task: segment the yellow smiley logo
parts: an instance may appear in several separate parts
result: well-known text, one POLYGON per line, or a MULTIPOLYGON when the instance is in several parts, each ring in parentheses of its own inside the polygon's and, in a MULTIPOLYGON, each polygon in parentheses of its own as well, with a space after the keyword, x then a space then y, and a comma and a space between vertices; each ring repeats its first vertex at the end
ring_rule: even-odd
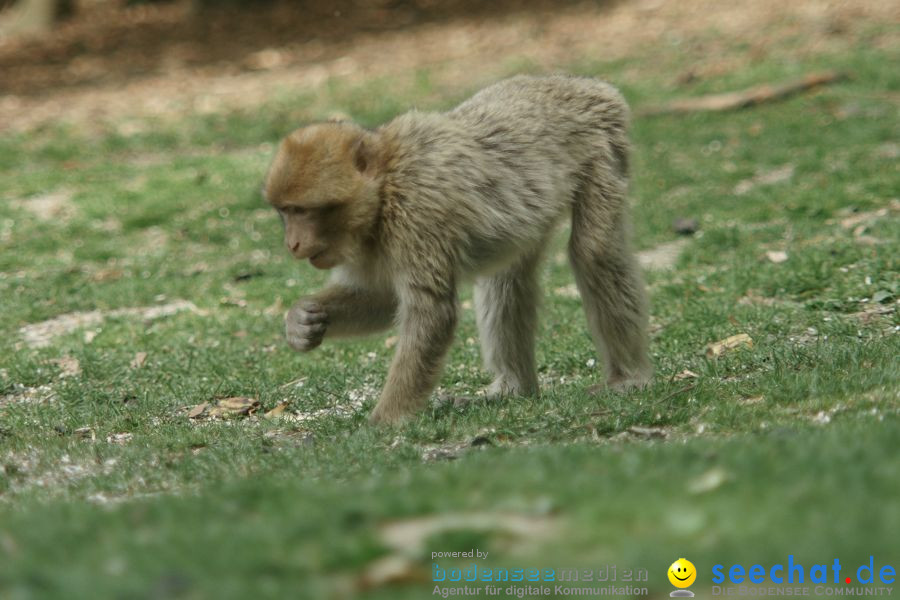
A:
POLYGON ((696 580, 696 569, 692 563, 684 558, 680 558, 669 567, 668 576, 669 580, 675 587, 682 588, 687 588, 696 580))

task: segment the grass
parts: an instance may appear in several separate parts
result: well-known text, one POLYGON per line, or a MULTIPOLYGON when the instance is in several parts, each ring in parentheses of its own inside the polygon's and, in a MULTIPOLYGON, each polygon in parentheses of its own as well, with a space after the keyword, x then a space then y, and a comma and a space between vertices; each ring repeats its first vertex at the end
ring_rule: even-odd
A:
MULTIPOLYGON (((491 565, 506 566, 646 568, 651 595, 662 596, 670 589, 662 573, 677 556, 688 556, 699 568, 697 593, 708 595, 712 564, 776 564, 792 554, 804 563, 900 563, 895 533, 900 530, 900 412, 897 314, 900 226, 892 204, 899 182, 896 160, 898 75, 886 51, 871 48, 783 63, 772 55, 741 72, 698 84, 696 94, 770 81, 829 65, 853 72, 852 80, 808 95, 746 111, 635 120, 635 241, 642 250, 674 240, 672 219, 693 216, 701 225, 672 269, 647 273, 653 299, 655 383, 645 391, 589 397, 582 391, 600 377, 577 299, 564 292, 573 280, 562 258, 563 232, 544 270, 545 297, 538 353, 544 392, 540 398, 430 411, 398 431, 368 428, 364 410, 302 422, 258 417, 196 422, 184 408, 230 396, 254 397, 264 412, 287 400, 289 413, 308 413, 361 397, 370 409, 391 355, 383 337, 326 346, 307 356, 294 355, 281 340, 283 307, 321 284, 321 275, 291 261, 282 249, 278 220, 259 200, 258 186, 277 139, 296 124, 339 110, 372 125, 412 106, 441 109, 465 94, 435 87, 425 71, 405 81, 333 82, 319 97, 283 95, 256 113, 217 115, 190 122, 153 122, 135 133, 94 136, 59 128, 0 139, 0 298, 0 598, 299 597, 419 598, 430 594, 430 551, 491 550, 491 565), (450 513, 524 516, 550 528, 541 536, 462 526, 442 529, 410 550, 398 581, 387 584, 372 565, 397 552, 385 538, 384 526, 395 521, 450 513), (40 349, 24 343, 21 327, 69 313, 161 305, 187 299, 198 308, 154 319, 119 312, 55 337, 40 349), (737 333, 748 333, 755 343, 714 360, 703 355, 708 344, 737 333), (786 166, 793 169, 787 180, 734 192, 739 183, 786 166), (48 220, 29 208, 52 192, 63 194, 58 214, 48 220), (870 213, 859 229, 842 227, 842 219, 870 213), (775 264, 764 257, 785 250, 788 261, 775 264), (76 360, 79 368, 67 376, 64 358, 76 360), (147 353, 142 367, 131 366, 138 353, 147 353)), ((690 58, 674 50, 658 64, 578 62, 572 69, 609 78, 637 104, 668 97, 664 74, 690 58)), ((441 387, 469 394, 488 382, 479 360, 473 314, 466 308, 441 387)))

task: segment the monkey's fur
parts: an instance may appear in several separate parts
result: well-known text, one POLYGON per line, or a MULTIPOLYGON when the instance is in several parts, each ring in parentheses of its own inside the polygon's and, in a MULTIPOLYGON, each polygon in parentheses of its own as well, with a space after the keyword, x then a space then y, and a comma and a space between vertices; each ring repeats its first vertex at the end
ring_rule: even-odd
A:
POLYGON ((447 113, 409 112, 372 131, 347 122, 316 124, 295 131, 282 142, 266 179, 265 196, 284 218, 286 244, 297 259, 309 259, 317 268, 334 268, 330 284, 317 294, 298 300, 286 317, 287 342, 300 352, 316 348, 324 338, 376 332, 396 324, 399 330, 397 349, 371 421, 395 423, 423 408, 437 381, 457 322, 457 286, 467 278, 474 278, 477 320, 485 363, 495 376, 489 394, 533 395, 539 390, 533 349, 537 315, 537 267, 548 238, 564 215, 571 214, 569 255, 595 345, 605 357, 607 384, 618 388, 646 384, 652 373, 647 351, 647 299, 630 245, 626 195, 628 180, 627 105, 615 87, 593 79, 562 76, 536 77, 519 76, 490 86, 447 113))

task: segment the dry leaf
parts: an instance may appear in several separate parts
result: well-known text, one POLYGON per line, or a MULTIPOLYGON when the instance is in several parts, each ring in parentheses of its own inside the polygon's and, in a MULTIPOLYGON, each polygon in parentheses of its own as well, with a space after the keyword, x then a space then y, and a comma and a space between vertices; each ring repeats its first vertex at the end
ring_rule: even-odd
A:
POLYGON ((687 369, 685 369, 674 376, 673 380, 678 381, 690 379, 695 379, 699 377, 699 375, 687 369))
POLYGON ((398 338, 397 336, 389 336, 391 337, 386 338, 384 344, 385 348, 389 349, 394 347, 397 344, 398 338))
POLYGON ((188 418, 193 419, 199 418, 206 410, 209 406, 209 402, 205 402, 200 404, 193 407, 188 413, 188 418))
POLYGON ((246 416, 251 415, 259 409, 260 404, 258 400, 244 397, 229 397, 218 401, 216 406, 209 410, 209 416, 223 418, 227 417, 246 416))
POLYGON ((747 333, 740 333, 711 344, 707 347, 706 356, 710 358, 718 357, 732 350, 743 347, 752 348, 753 344, 752 338, 747 333))
POLYGON ((130 367, 134 369, 139 368, 143 366, 147 357, 148 356, 146 352, 138 352, 130 363, 130 367))
POLYGON ((281 417, 290 403, 286 401, 281 402, 272 409, 270 411, 266 412, 264 416, 268 418, 274 418, 281 417))
POLYGON ((778 264, 782 263, 788 260, 788 254, 783 251, 766 251, 766 257, 769 261, 773 263, 778 264))

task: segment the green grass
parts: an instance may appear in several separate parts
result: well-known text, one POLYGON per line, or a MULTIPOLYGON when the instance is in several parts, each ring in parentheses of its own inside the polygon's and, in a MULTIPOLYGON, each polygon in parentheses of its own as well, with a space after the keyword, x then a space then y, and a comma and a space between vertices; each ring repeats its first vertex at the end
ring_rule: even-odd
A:
MULTIPOLYGON (((282 248, 278 219, 259 200, 259 184, 277 139, 296 124, 339 110, 372 125, 410 107, 444 108, 465 94, 436 87, 426 71, 411 74, 409 81, 333 82, 320 97, 281 96, 260 111, 146 125, 143 133, 94 136, 58 128, 0 139, 0 299, 0 598, 321 597, 419 598, 432 595, 428 581, 364 586, 372 562, 393 553, 381 532, 387 522, 452 512, 519 514, 550 525, 540 538, 460 527, 435 534, 413 553, 411 575, 429 570, 431 551, 491 550, 490 564, 648 568, 650 593, 662 597, 669 589, 663 573, 675 557, 688 556, 701 571, 694 589, 706 595, 713 563, 774 564, 793 554, 805 562, 898 564, 900 461, 898 298, 900 224, 890 206, 900 182, 896 160, 898 75, 886 51, 859 49, 790 63, 769 57, 738 73, 699 84, 693 93, 732 89, 832 65, 854 73, 849 81, 806 95, 744 111, 635 120, 635 243, 643 249, 676 239, 669 226, 675 217, 695 217, 701 225, 672 270, 648 272, 653 301, 655 383, 625 396, 584 394, 600 377, 577 298, 554 292, 571 284, 561 232, 543 275, 546 292, 538 351, 543 397, 431 411, 397 431, 367 427, 364 410, 348 417, 329 415, 307 422, 258 418, 193 422, 184 408, 233 395, 257 398, 265 412, 287 399, 290 413, 306 413, 362 397, 370 409, 391 356, 383 337, 330 345, 301 357, 282 342, 282 308, 322 283, 322 276, 290 260, 282 248), (158 305, 187 299, 199 309, 154 319, 119 314, 57 337, 43 349, 25 345, 19 328, 67 313, 158 305), (71 195, 63 215, 45 222, 27 209, 27 203, 56 190, 71 195), (706 345, 737 333, 749 333, 755 344, 712 361, 704 356, 706 345), (788 180, 735 193, 738 183, 788 164, 795 170, 788 180), (840 226, 854 212, 874 212, 862 232, 840 226), (77 358, 81 373, 65 377, 55 359, 77 358), (784 264, 765 260, 768 249, 788 252, 784 264), (652 428, 664 437, 647 439, 631 427, 652 428), (456 460, 422 460, 442 448, 456 460), (143 367, 129 366, 139 351, 147 354, 143 367), (696 379, 675 378, 687 368, 696 379)), ((658 64, 579 62, 573 69, 610 78, 637 104, 667 98, 666 72, 689 58, 674 51, 658 64)), ((488 383, 480 362, 472 311, 466 308, 441 387, 465 395, 488 383)))

